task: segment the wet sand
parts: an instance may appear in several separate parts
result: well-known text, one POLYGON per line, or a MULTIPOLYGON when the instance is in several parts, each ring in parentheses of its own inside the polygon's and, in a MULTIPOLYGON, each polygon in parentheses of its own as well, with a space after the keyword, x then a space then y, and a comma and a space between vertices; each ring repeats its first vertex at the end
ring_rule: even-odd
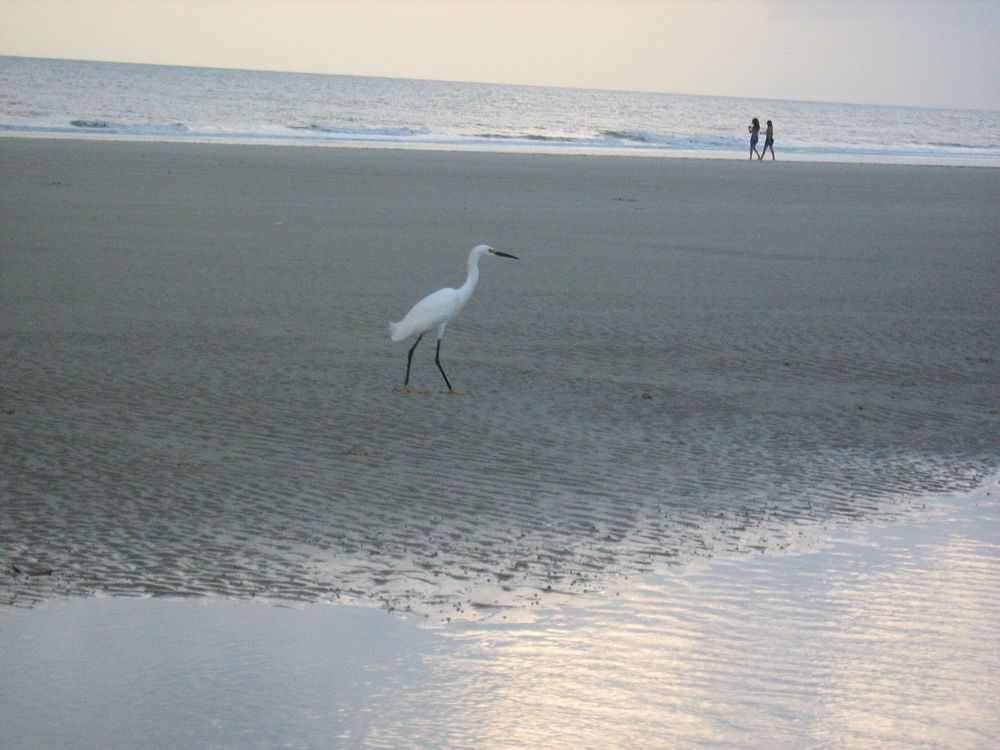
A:
POLYGON ((55 595, 124 594, 260 597, 274 600, 375 602, 433 619, 521 618, 533 608, 592 592, 620 592, 634 578, 719 552, 777 553, 806 543, 820 528, 893 517, 929 493, 972 488, 1000 464, 1000 357, 999 170, 797 164, 0 139, 0 344, 0 503, 0 599, 25 606, 55 595), (484 259, 479 289, 445 337, 441 357, 461 397, 445 395, 428 342, 417 349, 412 380, 420 394, 400 394, 407 346, 389 344, 386 324, 435 287, 461 284, 467 250, 481 241, 518 255, 521 261, 484 259))
POLYGON ((6 740, 27 746, 440 747, 988 747, 997 734, 997 469, 1000 464, 999 170, 785 164, 0 139, 0 652, 5 653, 0 698, 6 740), (390 345, 385 325, 426 292, 462 281, 468 248, 485 241, 522 259, 485 261, 477 294, 448 331, 441 355, 460 396, 444 395, 429 344, 416 350, 412 395, 398 393, 407 345, 390 345))

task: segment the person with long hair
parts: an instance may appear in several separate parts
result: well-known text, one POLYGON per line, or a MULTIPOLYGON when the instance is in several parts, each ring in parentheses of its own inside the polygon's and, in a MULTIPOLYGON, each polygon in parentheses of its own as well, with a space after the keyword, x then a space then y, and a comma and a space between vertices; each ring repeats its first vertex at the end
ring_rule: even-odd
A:
POLYGON ((750 160, 752 160, 755 153, 760 161, 761 155, 757 150, 758 136, 759 138, 760 124, 757 117, 753 117, 751 124, 747 127, 750 134, 750 160))

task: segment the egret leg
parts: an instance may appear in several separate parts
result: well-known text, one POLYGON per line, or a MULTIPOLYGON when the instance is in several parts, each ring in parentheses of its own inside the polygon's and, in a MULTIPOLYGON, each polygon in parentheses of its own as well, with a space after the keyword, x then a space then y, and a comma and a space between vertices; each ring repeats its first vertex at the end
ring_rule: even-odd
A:
POLYGON ((435 362, 445 381, 448 387, 449 392, 454 392, 450 382, 440 362, 440 355, 441 339, 438 338, 435 358, 435 362))
POLYGON ((412 358, 415 350, 420 341, 422 340, 423 334, 421 333, 414 344, 409 351, 408 356, 406 372, 404 383, 404 388, 408 388, 408 383, 410 374, 412 358))

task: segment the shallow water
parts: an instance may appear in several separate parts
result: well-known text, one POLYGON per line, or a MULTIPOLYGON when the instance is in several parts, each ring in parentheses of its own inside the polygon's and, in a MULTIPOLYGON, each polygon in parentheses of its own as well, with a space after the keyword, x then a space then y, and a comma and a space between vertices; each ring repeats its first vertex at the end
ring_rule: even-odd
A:
POLYGON ((373 609, 316 604, 290 608, 243 601, 97 598, 49 602, 31 610, 0 610, 0 710, 10 746, 106 747, 489 748, 669 747, 682 748, 991 748, 1000 732, 1000 596, 1000 476, 973 494, 928 498, 922 510, 897 523, 854 526, 815 540, 811 546, 781 555, 718 555, 633 581, 615 597, 577 596, 571 606, 539 608, 530 624, 458 623, 429 629, 373 609))

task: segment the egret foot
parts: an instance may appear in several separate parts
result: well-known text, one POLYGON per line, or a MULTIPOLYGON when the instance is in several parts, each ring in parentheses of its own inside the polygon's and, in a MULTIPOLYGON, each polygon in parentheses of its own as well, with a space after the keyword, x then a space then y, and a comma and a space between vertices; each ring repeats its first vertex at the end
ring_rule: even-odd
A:
POLYGON ((396 392, 413 394, 414 393, 419 393, 419 391, 413 387, 408 384, 404 384, 395 388, 394 391, 396 392))
POLYGON ((470 391, 460 391, 452 389, 450 390, 441 392, 447 395, 466 396, 470 395, 470 391))

